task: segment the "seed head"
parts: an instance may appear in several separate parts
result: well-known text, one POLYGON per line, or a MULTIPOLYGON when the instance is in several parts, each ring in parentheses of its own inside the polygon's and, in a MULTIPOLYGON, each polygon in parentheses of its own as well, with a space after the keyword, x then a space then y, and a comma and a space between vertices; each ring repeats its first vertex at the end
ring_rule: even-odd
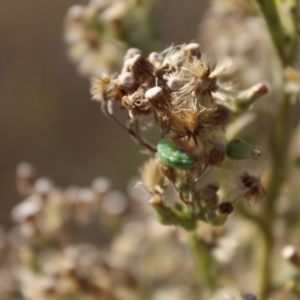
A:
POLYGON ((44 205, 42 200, 39 196, 35 195, 31 195, 12 209, 12 217, 15 222, 20 223, 21 223, 32 218, 37 215, 40 214, 43 209, 44 205))
MULTIPOLYGON (((130 59, 136 56, 136 55, 140 55, 142 54, 140 49, 134 48, 129 48, 126 53, 124 57, 124 62, 125 62, 130 59)), ((126 63, 125 64, 126 66, 126 63)))
POLYGON ((97 200, 98 201, 102 200, 105 194, 106 195, 111 189, 111 185, 112 185, 110 180, 104 177, 98 177, 94 179, 91 186, 93 192, 97 200))
POLYGON ((213 205, 211 204, 216 204, 218 200, 218 196, 217 194, 219 187, 218 183, 209 183, 209 184, 199 190, 198 195, 198 197, 202 200, 203 200, 208 204, 213 205))
POLYGON ((124 72, 119 75, 118 80, 119 84, 126 89, 130 89, 131 88, 135 85, 136 81, 135 81, 134 77, 131 72, 124 72))
POLYGON ((153 108, 159 117, 162 119, 163 125, 167 127, 169 120, 170 108, 171 110, 170 104, 162 88, 157 86, 152 88, 148 89, 145 94, 145 98, 149 100, 153 108))
POLYGON ((149 60, 145 58, 140 54, 136 54, 136 55, 129 59, 128 59, 124 62, 124 66, 123 71, 132 72, 133 75, 137 82, 141 83, 140 84, 148 82, 153 79, 153 75, 154 67, 149 60))
POLYGON ((177 91, 183 86, 183 82, 181 76, 180 78, 180 73, 176 73, 176 72, 164 76, 164 80, 165 78, 167 81, 167 85, 170 89, 172 91, 177 91))
POLYGON ((243 185, 245 191, 244 193, 244 197, 249 201, 253 201, 254 203, 258 202, 263 199, 265 195, 265 191, 261 184, 260 179, 257 177, 249 175, 246 171, 240 177, 240 179, 243 185))
POLYGON ((212 98, 212 93, 228 94, 227 90, 228 90, 230 86, 226 85, 226 89, 221 86, 217 83, 218 78, 227 73, 231 66, 231 61, 228 59, 224 60, 222 63, 218 64, 216 68, 211 72, 208 57, 202 54, 201 58, 193 57, 190 61, 186 61, 180 70, 183 82, 183 85, 181 89, 173 95, 173 103, 177 105, 181 105, 185 107, 189 107, 197 105, 198 108, 200 104, 198 97, 205 92, 212 98))
POLYGON ((205 123, 214 125, 215 126, 225 126, 229 121, 229 117, 230 119, 231 112, 229 108, 225 106, 220 104, 217 104, 210 109, 209 110, 204 121, 205 123))
POLYGON ((53 182, 48 178, 38 178, 35 183, 34 185, 34 189, 35 193, 36 193, 44 199, 48 196, 51 191, 53 190, 54 186, 53 182))
POLYGON ((186 54, 187 59, 191 60, 194 57, 200 59, 201 57, 201 52, 200 45, 197 43, 191 43, 184 45, 183 49, 186 54))
POLYGON ((117 83, 110 75, 106 74, 103 75, 97 78, 92 79, 92 84, 91 89, 92 99, 101 102, 105 102, 108 100, 121 100, 122 96, 122 92, 121 92, 117 83))
POLYGON ((17 189, 21 196, 26 196, 31 195, 34 178, 35 172, 33 167, 30 163, 22 162, 24 163, 20 163, 17 167, 16 174, 16 179, 17 189))
POLYGON ((17 167, 16 173, 17 179, 21 179, 32 180, 34 176, 34 169, 32 165, 28 163, 24 162, 22 163, 20 163, 17 167))
POLYGON ((153 52, 149 54, 148 59, 156 68, 160 68, 161 65, 163 61, 163 56, 160 54, 156 52, 153 52))
POLYGON ((233 202, 223 202, 219 204, 218 209, 220 214, 225 215, 229 215, 234 211, 234 207, 232 203, 233 202))
POLYGON ((145 94, 145 97, 150 100, 157 101, 161 101, 163 99, 164 95, 163 91, 161 87, 152 87, 154 88, 150 88, 145 94))
POLYGON ((158 207, 162 205, 163 204, 163 200, 161 195, 159 194, 154 194, 149 201, 149 204, 155 207, 158 207))
POLYGON ((162 173, 170 182, 175 183, 176 181, 176 173, 174 169, 174 168, 166 166, 166 165, 161 164, 161 171, 162 173))
POLYGON ((198 113, 197 109, 193 108, 185 110, 181 110, 177 112, 172 111, 169 116, 169 122, 170 130, 174 136, 174 138, 179 138, 185 136, 189 137, 188 138, 192 137, 198 133, 197 131, 198 123, 198 113))
POLYGON ((141 173, 142 183, 144 187, 148 192, 152 194, 163 193, 164 190, 167 184, 166 179, 162 173, 161 170, 161 164, 159 160, 155 158, 152 158, 146 162, 141 170, 141 173))
POLYGON ((299 254, 297 250, 294 246, 290 245, 288 245, 284 247, 282 251, 282 257, 286 260, 288 261, 295 266, 295 267, 300 268, 300 258, 299 254))
POLYGON ((145 93, 143 88, 139 88, 137 91, 132 94, 127 96, 123 96, 122 101, 123 106, 129 111, 130 118, 134 118, 134 116, 147 115, 149 115, 153 110, 152 104, 149 100, 145 98, 145 93))
POLYGON ((226 145, 220 142, 216 142, 213 147, 208 154, 207 159, 207 163, 210 165, 217 166, 221 166, 223 161, 224 161, 226 154, 226 145))
POLYGON ((211 73, 210 72, 209 78, 213 79, 214 77, 215 79, 219 77, 227 74, 230 73, 232 68, 233 64, 232 60, 228 57, 226 57, 223 61, 219 62, 211 73))

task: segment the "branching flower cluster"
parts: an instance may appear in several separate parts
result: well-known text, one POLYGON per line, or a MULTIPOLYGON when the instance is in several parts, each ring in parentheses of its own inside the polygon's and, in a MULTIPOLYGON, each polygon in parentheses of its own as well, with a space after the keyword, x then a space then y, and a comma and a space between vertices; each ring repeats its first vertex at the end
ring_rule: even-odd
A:
POLYGON ((246 171, 240 171, 231 190, 221 185, 221 180, 207 181, 217 171, 236 167, 237 161, 245 159, 258 159, 261 153, 260 149, 240 139, 227 140, 225 134, 226 125, 247 109, 258 98, 267 92, 266 86, 260 83, 243 92, 238 93, 231 82, 227 79, 232 63, 228 57, 213 67, 206 55, 201 53, 200 45, 195 43, 169 47, 161 53, 151 52, 147 58, 136 48, 129 49, 125 55, 122 71, 118 74, 105 74, 93 80, 91 91, 94 100, 100 101, 103 112, 126 130, 134 139, 155 156, 144 165, 141 172, 144 186, 152 196, 150 202, 157 212, 163 223, 180 225, 188 229, 194 229, 199 219, 220 226, 234 210, 234 205, 238 199, 245 198, 249 203, 261 200, 265 193, 259 178, 250 174, 246 171), (143 129, 144 119, 152 118, 157 126, 161 140, 157 141, 157 146, 152 145, 145 139, 143 129), (180 201, 176 206, 169 205, 164 193, 170 184, 173 187, 180 201), (125 108, 128 113, 127 123, 120 121, 115 114, 116 107, 125 108))
MULTIPOLYGON (((79 73, 84 76, 92 76, 99 75, 104 69, 109 70, 115 70, 119 68, 122 62, 122 56, 129 45, 143 45, 145 38, 150 41, 151 32, 145 27, 151 14, 151 10, 153 5, 151 0, 144 3, 133 0, 115 0, 111 1, 105 0, 90 0, 86 6, 80 5, 74 5, 70 7, 65 18, 65 39, 68 45, 68 52, 70 59, 77 64, 79 73)), ((145 44, 149 47, 148 43, 145 44)))
POLYGON ((299 221, 299 131, 298 116, 291 114, 292 108, 296 108, 299 89, 300 75, 295 66, 299 32, 300 10, 299 1, 276 1, 212 0, 202 23, 199 37, 202 47, 196 42, 170 46, 161 52, 150 52, 159 47, 153 21, 154 0, 89 0, 87 5, 72 5, 68 11, 65 20, 64 34, 70 58, 76 63, 80 74, 87 77, 93 76, 91 89, 92 99, 98 102, 104 114, 122 128, 140 147, 147 160, 140 169, 140 178, 131 182, 128 188, 128 199, 122 192, 112 189, 110 180, 103 177, 95 178, 89 187, 58 188, 49 178, 36 178, 33 167, 25 162, 17 167, 17 189, 23 200, 12 209, 12 216, 15 226, 6 233, 0 227, 0 299, 54 300, 78 299, 87 300, 180 300, 184 299, 247 300, 286 299, 287 295, 300 299, 300 253, 296 243, 299 221), (271 90, 269 101, 262 101, 250 112, 255 102, 269 92, 262 80, 268 80, 271 90), (261 148, 251 144, 259 143, 264 150, 267 163, 256 164, 262 155, 261 148), (294 137, 290 144, 290 131, 294 137))
MULTIPOLYGON (((188 263, 189 253, 186 248, 186 244, 182 242, 183 232, 180 228, 175 229, 160 225, 153 216, 152 211, 146 200, 148 196, 142 187, 134 182, 128 187, 130 202, 117 191, 112 189, 108 178, 99 177, 93 180, 90 187, 81 188, 73 186, 65 189, 58 188, 52 180, 40 177, 36 179, 34 167, 27 163, 20 163, 17 169, 17 189, 24 198, 11 212, 16 225, 8 234, 1 233, 0 262, 6 261, 0 267, 0 296, 4 299, 26 299, 30 300, 43 299, 47 300, 75 298, 91 300, 95 299, 120 300, 134 299, 139 300, 160 300, 170 295, 179 300, 184 296, 192 300, 196 300, 205 283, 198 285, 198 278, 192 265, 188 263), (83 244, 81 240, 86 230, 90 232, 92 224, 97 230, 97 235, 106 235, 106 242, 102 242, 100 246, 90 239, 83 244), (13 295, 19 295, 23 298, 13 298, 13 295)), ((218 227, 209 227, 202 226, 198 234, 199 240, 209 246, 215 260, 223 264, 231 262, 238 246, 233 231, 218 227)), ((240 290, 236 289, 232 292, 238 300, 243 296, 240 290)))

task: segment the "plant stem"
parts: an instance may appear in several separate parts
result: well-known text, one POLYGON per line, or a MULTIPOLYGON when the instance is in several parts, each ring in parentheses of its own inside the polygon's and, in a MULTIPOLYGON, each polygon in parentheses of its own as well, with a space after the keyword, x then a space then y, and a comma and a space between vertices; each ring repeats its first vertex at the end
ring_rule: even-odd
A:
MULTIPOLYGON (((281 83, 276 124, 273 137, 274 139, 274 151, 272 163, 272 173, 268 189, 265 205, 261 219, 263 223, 260 226, 262 236, 261 261, 259 273, 259 285, 260 290, 259 299, 264 300, 268 298, 271 285, 271 266, 272 252, 274 243, 273 228, 274 221, 276 216, 275 211, 275 204, 280 192, 281 187, 287 172, 287 153, 289 142, 289 136, 290 104, 289 95, 284 92, 284 87, 285 83, 282 77, 281 83)), ((283 68, 287 66, 293 62, 295 54, 295 32, 290 32, 291 36, 287 39, 282 27, 276 5, 274 0, 256 0, 260 7, 268 28, 270 35, 279 57, 283 68)), ((283 77, 283 70, 277 71, 282 73, 283 77)))
POLYGON ((196 231, 190 232, 189 242, 190 250, 193 256, 195 263, 196 268, 199 275, 205 285, 210 291, 215 291, 216 287, 217 270, 212 257, 209 251, 205 245, 198 237, 196 231))
POLYGON ((271 280, 271 267, 272 251, 274 242, 273 231, 273 226, 276 215, 275 212, 275 203, 278 197, 283 182, 287 172, 287 151, 289 143, 289 130, 290 108, 289 96, 283 92, 279 100, 278 115, 276 120, 274 153, 272 165, 272 175, 269 186, 262 218, 264 224, 261 228, 263 241, 262 244, 262 260, 260 274, 260 299, 267 299, 268 292, 271 280))
POLYGON ((285 48, 286 41, 282 28, 279 15, 274 0, 256 0, 256 1, 260 7, 270 34, 270 36, 275 46, 277 52, 281 60, 284 64, 287 60, 287 55, 285 52, 286 46, 285 48))

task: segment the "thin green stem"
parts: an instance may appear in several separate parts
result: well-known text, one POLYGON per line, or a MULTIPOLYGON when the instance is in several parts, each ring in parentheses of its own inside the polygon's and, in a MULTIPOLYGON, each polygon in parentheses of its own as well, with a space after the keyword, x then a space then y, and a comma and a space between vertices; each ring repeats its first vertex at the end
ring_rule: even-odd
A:
POLYGON ((198 237, 195 231, 193 231, 189 233, 190 235, 189 242, 190 250, 193 256, 195 262, 195 266, 198 273, 200 277, 203 281, 205 285, 210 291, 214 291, 216 288, 216 283, 217 273, 216 266, 210 253, 208 248, 206 246, 198 237))
MULTIPOLYGON (((271 288, 271 277, 272 273, 271 266, 272 252, 274 244, 273 226, 275 218, 275 204, 280 192, 281 187, 286 176, 287 170, 287 151, 289 143, 289 136, 290 102, 289 96, 284 91, 284 78, 281 83, 277 117, 275 129, 273 134, 274 144, 274 150, 272 164, 272 173, 265 203, 263 214, 260 219, 264 222, 260 226, 262 239, 261 256, 259 275, 260 292, 259 299, 263 300, 267 299, 271 288)), ((294 61, 296 44, 296 29, 289 29, 289 36, 283 29, 277 9, 276 4, 274 0, 256 0, 260 7, 267 25, 268 30, 281 62, 283 69, 294 61)), ((282 73, 282 69, 277 71, 282 73)))
POLYGON ((283 66, 286 66, 290 64, 293 58, 294 44, 295 40, 294 37, 294 33, 289 33, 283 29, 276 5, 274 0, 256 0, 260 8, 264 18, 273 43, 279 56, 283 66))
POLYGON ((262 219, 265 224, 261 227, 262 239, 262 259, 260 273, 260 295, 259 299, 267 299, 267 297, 271 283, 271 267, 272 251, 274 243, 273 230, 273 226, 276 215, 275 214, 275 204, 280 192, 281 187, 287 172, 287 151, 289 143, 289 133, 290 105, 289 96, 283 92, 279 100, 278 115, 276 120, 274 149, 274 153, 272 165, 272 174, 265 203, 262 219))

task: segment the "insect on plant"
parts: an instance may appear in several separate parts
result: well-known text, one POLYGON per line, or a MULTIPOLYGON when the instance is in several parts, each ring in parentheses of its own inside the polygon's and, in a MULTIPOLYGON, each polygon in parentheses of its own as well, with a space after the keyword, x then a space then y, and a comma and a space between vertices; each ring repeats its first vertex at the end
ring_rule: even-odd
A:
POLYGON ((161 140, 160 140, 157 146, 157 156, 161 161, 164 165, 171 167, 186 170, 184 169, 189 169, 193 167, 194 166, 196 162, 196 158, 187 153, 186 151, 178 148, 169 140, 169 139, 165 138, 161 140))

